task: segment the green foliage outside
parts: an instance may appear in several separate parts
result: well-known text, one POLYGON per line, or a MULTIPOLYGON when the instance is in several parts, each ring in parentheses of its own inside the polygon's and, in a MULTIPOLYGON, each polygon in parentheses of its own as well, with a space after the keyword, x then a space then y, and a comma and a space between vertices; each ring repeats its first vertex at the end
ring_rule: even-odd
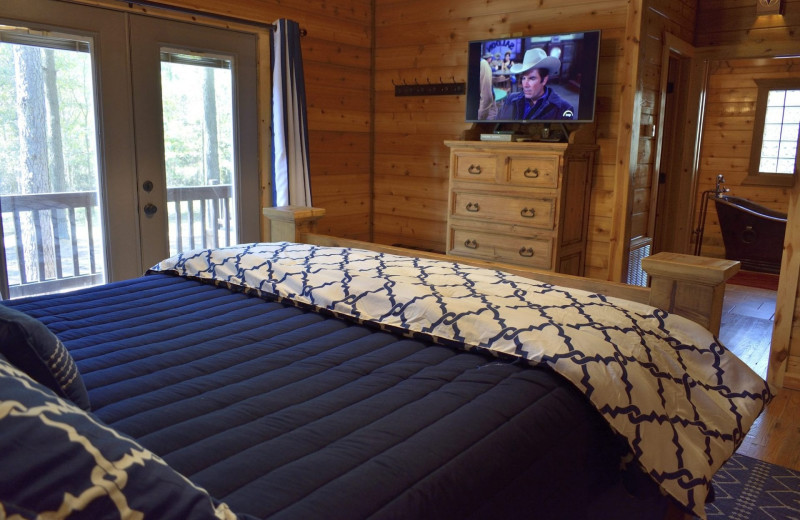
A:
POLYGON ((199 186, 208 184, 207 179, 216 177, 212 172, 208 172, 204 166, 205 142, 204 117, 215 117, 218 131, 219 184, 230 184, 233 167, 233 157, 231 71, 226 69, 213 69, 216 102, 211 111, 204 107, 203 95, 205 72, 205 67, 170 63, 162 63, 162 94, 164 118, 165 161, 168 185, 172 187, 199 186))
MULTIPOLYGON (((205 144, 203 119, 205 113, 203 102, 203 67, 164 63, 162 67, 162 78, 165 142, 165 158, 168 187, 204 186, 208 177, 204 163, 205 144)), ((91 58, 90 53, 55 49, 59 109, 65 169, 65 191, 94 191, 98 186, 97 144, 91 58)), ((13 44, 0 43, 0 193, 11 195, 21 193, 17 182, 23 163, 20 154, 13 44)), ((218 69, 213 71, 216 94, 215 110, 218 132, 219 184, 230 184, 233 166, 232 106, 230 70, 218 69)), ((52 142, 53 136, 48 134, 48 141, 52 142)))
MULTIPOLYGON (((55 54, 62 129, 65 172, 67 191, 84 191, 97 189, 96 143, 94 120, 94 105, 89 54, 80 52, 57 50, 55 54)), ((5 194, 19 194, 20 190, 17 181, 23 162, 19 155, 20 139, 18 127, 16 80, 12 44, 0 44, 0 190, 5 194)))

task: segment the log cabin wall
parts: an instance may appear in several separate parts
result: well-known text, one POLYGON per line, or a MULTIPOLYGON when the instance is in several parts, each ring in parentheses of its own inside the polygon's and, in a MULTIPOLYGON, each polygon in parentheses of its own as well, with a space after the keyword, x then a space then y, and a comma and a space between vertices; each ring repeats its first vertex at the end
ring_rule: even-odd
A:
MULTIPOLYGON (((665 185, 658 186, 659 170, 658 150, 660 121, 663 117, 662 76, 666 74, 668 63, 664 63, 664 48, 672 43, 666 41, 669 34, 688 44, 694 40, 696 9, 697 0, 651 0, 645 3, 642 25, 642 51, 639 78, 641 97, 639 121, 640 129, 637 146, 636 162, 631 181, 630 229, 629 234, 631 251, 638 247, 656 246, 653 242, 656 231, 656 217, 658 190, 663 190, 665 185)), ((631 281, 636 279, 636 272, 627 278, 631 281)), ((632 270, 640 266, 631 265, 632 270)), ((659 251, 652 249, 651 254, 659 251)))
POLYGON ((630 238, 652 236, 652 199, 654 153, 651 136, 641 137, 638 124, 625 130, 630 113, 622 114, 625 89, 630 85, 641 90, 640 106, 631 107, 642 125, 653 125, 657 117, 662 39, 665 31, 691 42, 693 38, 696 0, 646 2, 643 55, 626 47, 631 34, 638 42, 638 33, 630 25, 643 23, 637 2, 607 1, 600 3, 577 0, 556 3, 503 0, 487 5, 483 2, 393 2, 377 0, 375 8, 375 70, 374 241, 441 251, 445 249, 447 209, 448 151, 442 141, 460 138, 470 126, 464 122, 464 96, 395 97, 394 85, 446 81, 465 82, 468 41, 486 38, 601 28, 602 38, 597 100, 596 141, 600 148, 593 175, 585 276, 604 279, 624 279, 624 269, 619 266, 628 262, 611 245, 630 238), (640 62, 632 70, 626 60, 631 56, 640 62), (621 158, 633 154, 632 165, 621 158), (625 76, 632 71, 640 77, 631 79, 625 76))
POLYGON ((465 96, 398 97, 394 95, 394 84, 448 81, 464 82, 466 78, 468 41, 540 33, 602 29, 601 52, 597 104, 597 144, 601 147, 596 159, 591 202, 586 275, 605 279, 609 272, 609 247, 615 203, 616 168, 624 49, 629 2, 619 0, 592 2, 581 0, 531 3, 523 0, 499 0, 495 2, 447 0, 433 3, 427 0, 397 1, 375 0, 375 75, 374 242, 399 244, 441 251, 445 249, 449 150, 442 142, 459 138, 471 125, 465 123, 465 96))
MULTIPOLYGON (((707 60, 713 74, 709 79, 719 85, 726 84, 737 93, 748 88, 744 78, 739 86, 730 80, 735 74, 748 75, 741 70, 748 69, 754 74, 762 74, 775 67, 774 60, 768 60, 771 65, 764 65, 763 59, 779 56, 798 56, 797 36, 800 31, 800 0, 783 0, 783 15, 756 16, 754 2, 744 0, 698 2, 696 45, 699 51, 697 58, 707 60)), ((787 190, 788 222, 783 254, 768 375, 768 379, 773 385, 800 389, 800 301, 797 297, 800 275, 800 212, 800 182, 795 182, 794 186, 787 190)), ((745 114, 749 113, 747 103, 736 105, 731 94, 728 98, 729 108, 734 114, 718 121, 716 130, 707 120, 704 126, 701 169, 707 170, 700 177, 701 186, 698 191, 708 186, 710 177, 726 171, 712 171, 718 168, 729 168, 732 174, 730 186, 735 193, 754 198, 759 197, 762 189, 768 194, 766 202, 778 206, 783 195, 780 190, 763 187, 752 190, 735 184, 741 169, 741 150, 749 155, 752 124, 745 114), (724 131, 734 144, 723 147, 718 144, 724 131), (738 118, 734 115, 737 108, 746 113, 738 118), (707 150, 715 146, 717 156, 707 150)), ((708 117, 713 119, 723 106, 709 105, 708 117)), ((797 59, 793 59, 787 72, 797 74, 797 59)), ((721 92, 714 97, 725 104, 725 94, 721 92)), ((714 253, 712 242, 703 254, 714 253)), ((709 94, 714 85, 709 81, 709 94)))
MULTIPOLYGON (((631 110, 621 119, 621 102, 638 82, 626 76, 632 58, 638 59, 638 33, 631 36, 631 26, 640 23, 642 1, 608 0, 600 3, 580 0, 532 6, 521 0, 501 0, 488 7, 482 2, 389 2, 385 0, 345 0, 335 3, 313 2, 288 6, 278 0, 232 0, 223 4, 200 0, 160 0, 153 3, 266 23, 282 17, 296 20, 307 33, 302 42, 308 100, 313 202, 329 211, 321 226, 321 233, 442 250, 445 237, 448 155, 443 140, 458 138, 464 130, 464 96, 395 98, 392 82, 464 81, 468 40, 503 35, 595 29, 603 30, 598 100, 597 139, 601 149, 597 157, 591 210, 587 276, 609 278, 609 265, 614 265, 610 243, 619 240, 611 234, 621 227, 624 233, 627 214, 615 208, 628 206, 628 175, 616 164, 621 156, 626 167, 631 138, 639 130, 627 123, 631 110), (625 138, 618 139, 621 127, 625 138)), ((148 7, 112 0, 78 0, 138 12, 159 11, 148 7)))
MULTIPOLYGON (((751 200, 775 210, 787 213, 790 188, 782 187, 742 184, 748 174, 751 151, 757 90, 756 80, 764 78, 800 77, 800 59, 782 59, 752 58, 742 59, 730 58, 710 61, 708 71, 708 83, 698 171, 698 185, 696 205, 698 209, 698 219, 704 191, 715 189, 717 175, 722 174, 730 190, 729 194, 751 200)), ((725 258, 725 251, 721 231, 714 204, 709 202, 703 233, 701 253, 705 256, 725 258)))

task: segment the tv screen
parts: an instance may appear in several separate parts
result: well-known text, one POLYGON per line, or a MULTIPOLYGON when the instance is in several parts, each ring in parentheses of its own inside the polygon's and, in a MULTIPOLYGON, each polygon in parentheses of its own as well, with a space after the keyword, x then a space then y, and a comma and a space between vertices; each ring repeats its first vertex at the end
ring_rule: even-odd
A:
POLYGON ((600 30, 473 41, 469 42, 466 105, 466 122, 522 123, 527 122, 551 123, 588 122, 594 121, 597 75, 599 56, 600 30))

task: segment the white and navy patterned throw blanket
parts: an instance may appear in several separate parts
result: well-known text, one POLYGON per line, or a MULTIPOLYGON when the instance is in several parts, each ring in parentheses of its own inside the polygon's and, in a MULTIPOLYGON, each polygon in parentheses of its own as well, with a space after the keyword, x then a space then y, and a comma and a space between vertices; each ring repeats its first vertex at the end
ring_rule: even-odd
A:
POLYGON ((434 260, 410 258, 361 250, 287 243, 266 243, 188 252, 161 262, 152 269, 238 286, 353 318, 490 351, 498 355, 513 355, 532 364, 547 364, 582 390, 615 430, 626 437, 636 459, 663 489, 704 519, 704 509, 713 473, 731 456, 772 394, 764 381, 703 328, 690 320, 641 304, 547 284, 497 271, 434 260))

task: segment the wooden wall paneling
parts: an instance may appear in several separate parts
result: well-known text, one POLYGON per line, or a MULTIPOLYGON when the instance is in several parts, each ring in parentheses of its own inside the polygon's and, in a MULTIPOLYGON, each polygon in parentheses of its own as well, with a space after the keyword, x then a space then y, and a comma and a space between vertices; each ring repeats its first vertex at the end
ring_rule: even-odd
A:
MULTIPOLYGON (((707 97, 698 174, 698 193, 714 189, 718 173, 724 175, 730 194, 755 201, 773 209, 786 212, 789 204, 789 190, 781 187, 746 185, 742 184, 748 174, 753 130, 757 89, 755 79, 793 76, 800 77, 800 59, 731 58, 712 60, 709 65, 707 97)), ((702 253, 706 255, 724 258, 721 231, 713 204, 709 204, 709 214, 704 231, 702 253)))
MULTIPOLYGON (((696 44, 703 49, 697 56, 713 64, 718 70, 712 69, 716 74, 723 75, 726 71, 732 75, 735 68, 745 69, 750 61, 750 77, 762 70, 767 74, 773 73, 766 69, 788 64, 797 75, 797 59, 773 60, 772 65, 766 65, 762 58, 797 55, 797 32, 800 27, 800 0, 785 0, 783 16, 756 16, 753 4, 744 0, 710 0, 698 3, 698 31, 696 44)), ((798 359, 800 328, 800 303, 797 299, 798 279, 800 275, 800 259, 796 253, 800 248, 800 225, 798 225, 800 197, 800 183, 796 183, 788 192, 788 223, 784 246, 768 375, 768 380, 779 387, 786 381, 791 382, 792 386, 800 387, 800 365, 789 361, 798 359)), ((741 106, 731 107, 731 124, 740 124, 747 119, 741 113, 741 106)), ((726 114, 721 110, 716 113, 723 122, 726 114)), ((736 158, 734 165, 738 165, 741 160, 736 158)), ((711 175, 703 175, 704 180, 711 175)))
POLYGON ((655 35, 663 34, 664 32, 672 34, 683 41, 690 42, 694 41, 695 27, 695 22, 698 0, 650 0, 648 3, 648 9, 652 15, 658 15, 659 19, 656 25, 657 29, 649 33, 655 35))
POLYGON ((608 280, 622 281, 627 275, 631 215, 630 202, 632 198, 631 187, 631 180, 638 154, 638 132, 640 116, 641 92, 639 77, 641 55, 643 0, 632 0, 628 5, 623 62, 625 72, 618 93, 621 99, 621 105, 617 146, 615 155, 618 169, 614 191, 616 197, 613 207, 608 280))
POLYGON ((438 192, 440 187, 421 186, 423 179, 431 179, 432 184, 446 183, 448 176, 448 164, 447 157, 443 157, 433 153, 429 155, 420 154, 408 155, 385 153, 382 157, 382 169, 376 170, 376 174, 387 177, 387 183, 401 182, 410 189, 421 189, 438 192), (428 170, 431 174, 423 178, 415 178, 413 172, 428 170))
MULTIPOLYGON (((787 373, 789 356, 800 356, 800 318, 797 313, 800 306, 797 297, 800 278, 800 225, 787 226, 779 282, 770 357, 767 378, 769 382, 780 388, 786 382, 793 388, 800 390, 800 365, 792 364, 792 371, 787 373)), ((788 213, 789 222, 797 222, 800 217, 800 183, 795 183, 790 193, 788 213)))
MULTIPOLYGON (((488 5, 482 0, 434 3, 417 0, 404 2, 377 0, 375 6, 376 47, 375 52, 375 197, 374 236, 376 241, 413 245, 421 242, 422 230, 408 228, 407 223, 445 231, 446 207, 436 212, 430 205, 433 201, 446 200, 446 191, 440 184, 440 173, 447 160, 442 158, 444 140, 457 139, 471 126, 464 122, 464 96, 447 96, 394 98, 394 82, 465 81, 468 41, 490 37, 600 28, 603 32, 598 102, 598 125, 603 127, 612 151, 616 149, 617 85, 622 74, 619 65, 628 4, 620 0, 545 2, 534 5, 521 0, 501 0, 488 5), (395 173, 399 170, 400 156, 425 156, 430 150, 434 155, 434 164, 419 160, 405 161, 402 174, 431 186, 427 189, 412 188, 397 181, 395 173), (410 220, 409 216, 395 214, 398 202, 420 204, 424 209, 421 213, 432 220, 410 220)), ((443 231, 437 247, 443 249, 445 236, 443 231)), ((597 265, 607 265, 607 261, 599 260, 597 265)))
MULTIPOLYGON (((600 0, 592 2, 585 0, 564 0, 560 1, 546 0, 537 3, 538 7, 524 0, 501 0, 488 5, 485 0, 463 0, 455 4, 425 0, 394 1, 377 0, 375 22, 380 35, 384 28, 408 25, 424 26, 432 21, 447 20, 462 20, 481 27, 482 34, 470 39, 492 38, 492 33, 503 35, 502 29, 510 28, 509 34, 515 31, 536 32, 549 32, 549 29, 542 30, 537 26, 546 25, 558 31, 568 31, 574 29, 576 18, 588 28, 596 26, 622 27, 625 15, 625 3, 614 0, 600 0), (531 17, 532 11, 536 11, 535 18, 531 17)), ((458 38, 456 34, 452 34, 454 40, 465 41, 458 38)), ((377 46, 383 46, 384 42, 378 39, 377 46)), ((447 38, 451 33, 444 33, 443 37, 447 38)))
MULTIPOLYGON (((309 129, 309 141, 315 144, 310 150, 311 161, 316 157, 323 158, 329 155, 338 154, 343 154, 350 158, 359 157, 360 162, 364 160, 357 154, 369 147, 370 139, 370 134, 363 132, 337 132, 314 129, 309 129)), ((323 161, 320 161, 319 167, 328 170, 336 170, 335 166, 327 164, 323 161)), ((368 168, 369 161, 364 163, 368 168)), ((334 165, 339 163, 339 161, 334 161, 334 165)))
POLYGON ((710 47, 730 45, 740 45, 745 42, 758 44, 762 48, 778 42, 786 42, 793 37, 793 29, 800 25, 800 0, 784 0, 784 10, 782 15, 757 16, 755 2, 744 0, 723 1, 719 0, 709 1, 699 1, 697 23, 698 31, 696 45, 710 47))
POLYGON ((380 192, 376 192, 376 195, 384 195, 405 197, 409 200, 426 200, 446 204, 447 199, 441 199, 442 187, 446 187, 447 179, 438 179, 423 178, 407 175, 388 175, 386 176, 380 176, 382 188, 380 192))
MULTIPOLYGON (((635 160, 630 164, 632 199, 630 226, 626 238, 616 246, 623 264, 620 270, 623 277, 627 267, 627 258, 622 255, 628 251, 627 241, 635 241, 640 244, 652 241, 656 231, 659 192, 668 186, 659 184, 661 133, 663 128, 664 104, 661 93, 666 89, 665 70, 669 54, 664 51, 674 34, 678 38, 693 38, 696 2, 692 0, 675 1, 657 0, 648 0, 642 3, 640 37, 641 45, 637 76, 638 97, 634 107, 635 112, 631 132, 636 141, 635 160)), ((692 205, 686 204, 687 211, 692 205)), ((671 230, 680 228, 672 226, 671 230)))
MULTIPOLYGON (((392 225, 400 228, 400 236, 413 238, 414 246, 421 249, 440 253, 444 253, 442 237, 446 235, 446 223, 415 218, 381 214, 375 217, 375 226, 379 229, 393 229, 392 225)), ((397 233, 383 235, 376 233, 373 240, 377 243, 393 245, 404 243, 397 240, 397 233)))
POLYGON ((371 72, 371 49, 364 41, 356 45, 339 42, 333 42, 322 37, 326 35, 322 34, 317 36, 308 35, 303 38, 303 58, 305 62, 333 65, 337 65, 348 69, 364 69, 371 72))

